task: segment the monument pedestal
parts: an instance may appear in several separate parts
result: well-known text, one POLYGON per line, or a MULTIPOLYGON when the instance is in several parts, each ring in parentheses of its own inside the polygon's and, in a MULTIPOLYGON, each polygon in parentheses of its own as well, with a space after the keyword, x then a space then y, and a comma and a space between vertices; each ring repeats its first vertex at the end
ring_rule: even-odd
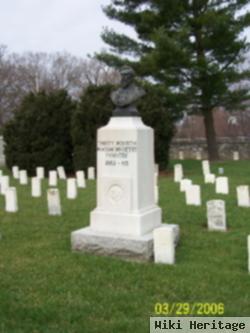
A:
POLYGON ((90 226, 73 232, 71 236, 72 249, 76 251, 91 252, 104 255, 113 255, 136 260, 150 260, 153 256, 153 230, 161 225, 161 209, 155 204, 154 195, 154 144, 153 129, 144 125, 140 117, 112 117, 107 125, 99 129, 97 135, 97 207, 90 214, 90 226))

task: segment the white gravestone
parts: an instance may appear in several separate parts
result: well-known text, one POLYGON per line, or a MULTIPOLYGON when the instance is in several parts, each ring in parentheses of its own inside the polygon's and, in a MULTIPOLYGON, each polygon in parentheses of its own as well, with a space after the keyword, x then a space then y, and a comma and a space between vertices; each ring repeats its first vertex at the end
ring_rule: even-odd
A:
POLYGON ((159 187, 157 184, 154 188, 155 203, 156 204, 158 204, 159 200, 159 187))
POLYGON ((58 166, 57 169, 59 179, 64 180, 67 178, 66 175, 66 174, 65 170, 63 166, 58 166))
POLYGON ((215 183, 215 187, 216 193, 221 194, 228 194, 229 192, 229 188, 228 177, 217 177, 215 183))
POLYGON ((53 186, 56 187, 57 185, 57 171, 55 170, 50 170, 49 173, 49 186, 53 186))
POLYGON ((155 172, 154 175, 154 181, 156 187, 158 184, 158 173, 155 172))
POLYGON ((40 197, 42 193, 41 188, 41 179, 36 177, 32 177, 31 182, 31 196, 34 197, 40 197))
POLYGON ((77 196, 77 188, 76 179, 74 178, 68 178, 67 181, 67 198, 70 199, 75 199, 77 196))
POLYGON ((36 168, 36 176, 41 179, 43 179, 45 176, 45 171, 44 167, 40 167, 42 166, 36 168))
POLYGON ((1 176, 0 179, 0 184, 1 194, 5 195, 6 192, 9 187, 9 176, 1 176))
POLYGON ((155 170, 154 170, 158 177, 159 173, 159 165, 157 164, 155 164, 155 170))
POLYGON ((18 179, 19 177, 19 167, 17 166, 12 166, 12 174, 14 179, 18 179))
POLYGON ((202 159, 202 155, 201 151, 196 151, 195 157, 196 155, 196 160, 201 160, 202 159))
POLYGON ((203 175, 207 174, 211 174, 210 169, 210 164, 208 160, 203 160, 202 163, 202 167, 203 175))
POLYGON ((234 151, 233 154, 233 159, 234 161, 238 161, 239 159, 239 152, 238 151, 234 151))
POLYGON ((112 117, 107 125, 98 130, 97 139, 97 207, 91 212, 90 221, 90 227, 78 230, 71 234, 72 249, 80 251, 91 252, 102 254, 133 258, 135 260, 150 260, 153 255, 152 247, 153 239, 153 230, 161 225, 161 209, 155 204, 154 185, 154 147, 153 130, 149 127, 145 126, 139 116, 129 117, 112 117))
POLYGON ((175 164, 174 167, 174 181, 176 182, 180 182, 183 177, 183 168, 181 164, 175 164))
POLYGON ((48 214, 51 215, 61 215, 61 210, 60 195, 59 190, 55 188, 51 188, 47 190, 47 196, 48 210, 48 214))
POLYGON ((158 204, 159 200, 159 193, 158 178, 158 173, 155 172, 154 175, 154 181, 155 187, 154 185, 155 200, 155 204, 158 204))
POLYGON ((157 263, 170 264, 174 264, 175 262, 175 229, 173 225, 164 225, 164 226, 154 229, 153 233, 154 241, 154 262, 157 263))
POLYGON ((207 184, 209 183, 214 184, 215 182, 216 177, 215 174, 205 174, 204 177, 205 183, 207 184))
POLYGON ((199 185, 191 185, 189 186, 188 186, 185 192, 185 196, 186 202, 187 205, 191 205, 200 206, 201 204, 201 190, 199 185))
POLYGON ((207 202, 207 213, 208 229, 211 230, 226 231, 226 219, 225 202, 222 200, 211 200, 207 202))
POLYGON ((95 178, 95 168, 93 167, 88 167, 87 174, 88 172, 88 179, 90 180, 94 180, 95 178))
POLYGON ((18 206, 17 195, 16 188, 14 187, 10 187, 6 190, 5 197, 5 211, 8 212, 17 212, 18 210, 18 206))
POLYGON ((76 172, 76 179, 78 188, 86 188, 86 184, 85 175, 84 171, 79 170, 79 171, 76 172))
POLYGON ((248 271, 250 274, 250 235, 248 235, 247 240, 248 254, 248 271))
POLYGON ((21 185, 27 185, 28 183, 28 178, 27 171, 25 170, 20 170, 19 173, 19 181, 21 185))
POLYGON ((239 207, 250 207, 250 199, 249 190, 249 186, 245 185, 241 185, 243 186, 237 186, 236 190, 237 194, 237 202, 239 207))
POLYGON ((183 151, 179 151, 178 155, 179 159, 180 160, 184 160, 184 155, 183 151))
POLYGON ((182 179, 180 182, 180 190, 181 192, 185 192, 190 185, 192 185, 192 180, 188 179, 184 178, 186 179, 182 179))
POLYGON ((218 169, 218 173, 219 175, 223 175, 224 173, 224 168, 223 167, 219 167, 218 169))

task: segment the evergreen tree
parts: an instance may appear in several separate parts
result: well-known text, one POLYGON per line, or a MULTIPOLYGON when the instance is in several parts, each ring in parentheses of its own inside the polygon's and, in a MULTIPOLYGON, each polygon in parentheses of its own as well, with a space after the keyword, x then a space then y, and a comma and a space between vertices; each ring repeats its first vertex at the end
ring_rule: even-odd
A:
POLYGON ((18 165, 21 169, 26 169, 30 174, 34 174, 36 166, 43 166, 48 170, 53 170, 59 165, 63 165, 68 172, 72 171, 72 147, 70 131, 71 115, 74 110, 75 104, 71 100, 66 91, 60 90, 49 93, 41 92, 35 94, 31 93, 24 98, 19 109, 15 113, 14 117, 5 125, 4 130, 5 152, 7 164, 9 168, 14 165, 18 165))
POLYGON ((238 84, 250 75, 241 65, 248 50, 249 46, 242 33, 250 24, 250 15, 247 11, 248 0, 112 0, 110 5, 105 7, 104 11, 109 18, 117 20, 134 28, 138 38, 133 39, 127 36, 108 29, 104 30, 102 38, 111 48, 110 53, 103 53, 96 56, 111 66, 119 66, 125 63, 129 64, 144 78, 150 77, 163 86, 168 95, 176 105, 189 113, 202 114, 204 118, 209 158, 214 159, 218 158, 213 116, 213 109, 222 105, 228 109, 240 107, 247 98, 247 89, 238 84))

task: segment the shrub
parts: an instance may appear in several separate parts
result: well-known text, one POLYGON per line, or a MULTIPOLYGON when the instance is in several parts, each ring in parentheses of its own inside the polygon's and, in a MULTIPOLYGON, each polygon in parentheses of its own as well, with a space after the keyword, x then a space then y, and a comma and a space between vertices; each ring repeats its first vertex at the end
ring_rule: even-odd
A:
POLYGON ((35 94, 31 93, 24 98, 19 108, 16 112, 12 120, 8 122, 4 128, 4 139, 6 144, 5 148, 6 162, 9 168, 14 165, 18 165, 21 168, 25 169, 31 174, 33 174, 36 166, 44 166, 46 170, 50 170, 54 169, 59 165, 63 165, 68 172, 72 171, 72 145, 70 131, 71 116, 74 110, 75 106, 65 90, 60 90, 48 93, 40 92, 35 94))

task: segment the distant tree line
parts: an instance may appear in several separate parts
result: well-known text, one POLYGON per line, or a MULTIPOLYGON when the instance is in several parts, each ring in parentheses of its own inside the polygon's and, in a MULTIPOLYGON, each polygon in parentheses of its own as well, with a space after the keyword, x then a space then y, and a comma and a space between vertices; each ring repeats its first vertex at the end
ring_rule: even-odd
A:
POLYGON ((31 92, 35 93, 41 91, 48 93, 62 89, 66 90, 71 97, 76 101, 82 93, 89 85, 100 85, 108 83, 116 83, 118 77, 117 72, 98 60, 91 58, 86 59, 74 56, 66 52, 60 53, 51 53, 53 54, 27 52, 22 54, 10 53, 5 45, 0 45, 0 129, 7 120, 9 120, 15 111, 19 107, 22 100, 27 94, 31 92))

